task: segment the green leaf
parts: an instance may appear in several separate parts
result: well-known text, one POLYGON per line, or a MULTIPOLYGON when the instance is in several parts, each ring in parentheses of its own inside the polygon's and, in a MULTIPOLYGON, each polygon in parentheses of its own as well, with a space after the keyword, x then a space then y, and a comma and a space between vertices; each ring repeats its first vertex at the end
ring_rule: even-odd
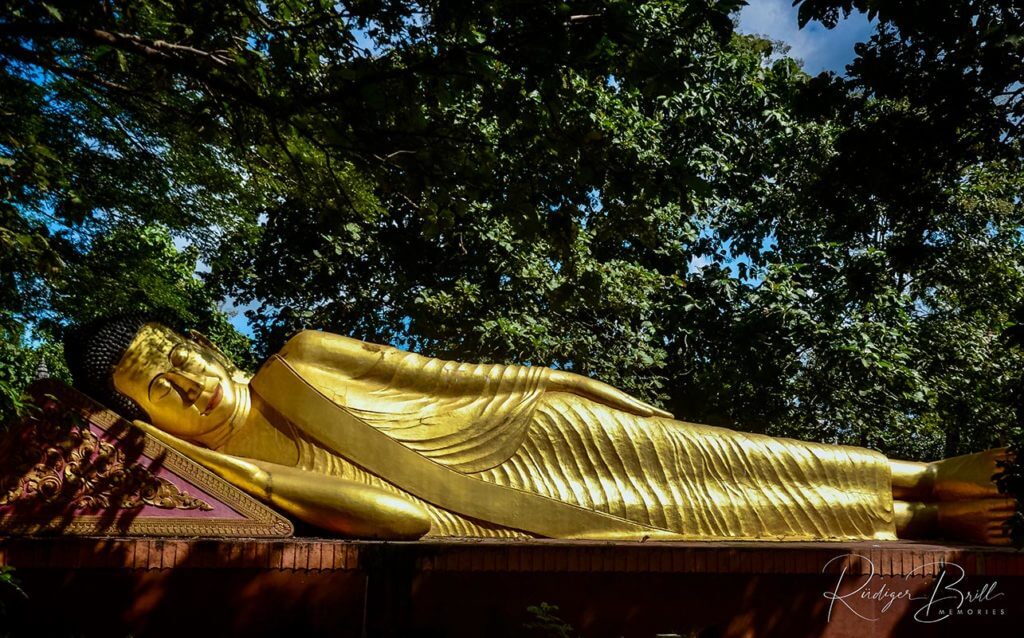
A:
POLYGON ((55 7, 50 4, 43 2, 45 3, 41 3, 43 7, 52 17, 58 21, 63 21, 63 17, 61 13, 55 7))

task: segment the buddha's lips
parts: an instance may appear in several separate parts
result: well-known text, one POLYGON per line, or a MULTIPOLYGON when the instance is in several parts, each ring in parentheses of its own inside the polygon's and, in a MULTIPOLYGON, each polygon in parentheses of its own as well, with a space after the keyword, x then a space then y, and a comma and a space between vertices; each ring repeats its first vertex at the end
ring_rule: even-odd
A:
POLYGON ((223 397, 223 390, 221 384, 218 383, 203 414, 204 416, 210 414, 220 403, 223 397))

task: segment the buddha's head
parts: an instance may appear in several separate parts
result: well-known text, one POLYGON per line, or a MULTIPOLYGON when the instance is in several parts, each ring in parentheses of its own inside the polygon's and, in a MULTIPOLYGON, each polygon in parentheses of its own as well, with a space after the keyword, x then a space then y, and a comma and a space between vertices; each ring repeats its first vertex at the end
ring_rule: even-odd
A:
POLYGON ((234 377, 236 370, 218 349, 198 334, 186 337, 159 323, 130 318, 119 318, 88 326, 66 341, 67 359, 77 386, 130 419, 142 419, 175 436, 214 447, 223 441, 248 405, 248 387, 243 381, 234 377))

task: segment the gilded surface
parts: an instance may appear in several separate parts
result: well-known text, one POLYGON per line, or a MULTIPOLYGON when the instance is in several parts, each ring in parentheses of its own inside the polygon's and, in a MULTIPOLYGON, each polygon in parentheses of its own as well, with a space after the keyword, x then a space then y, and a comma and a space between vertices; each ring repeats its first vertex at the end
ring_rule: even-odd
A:
POLYGON ((582 402, 567 394, 559 393, 546 396, 537 407, 529 434, 511 459, 480 474, 482 479, 526 490, 679 533, 688 538, 895 538, 892 494, 887 460, 880 454, 862 449, 805 443, 656 418, 644 419, 594 403, 582 402))
POLYGON ((251 379, 242 378, 211 344, 187 339, 157 324, 146 324, 114 371, 114 387, 140 404, 153 421, 136 425, 256 496, 313 525, 350 536, 396 538, 467 535, 611 539, 886 539, 944 534, 975 542, 1004 543, 1003 525, 1014 504, 1000 497, 990 478, 1004 452, 997 450, 927 464, 892 460, 865 449, 788 440, 687 423, 599 381, 558 370, 520 366, 480 365, 444 361, 326 333, 302 332, 251 379))
POLYGON ((533 536, 516 529, 498 526, 457 514, 438 507, 399 488, 393 484, 369 472, 338 455, 331 452, 305 437, 299 437, 300 458, 299 467, 316 473, 333 476, 366 484, 409 499, 425 510, 431 521, 428 536, 507 538, 528 538, 533 536))

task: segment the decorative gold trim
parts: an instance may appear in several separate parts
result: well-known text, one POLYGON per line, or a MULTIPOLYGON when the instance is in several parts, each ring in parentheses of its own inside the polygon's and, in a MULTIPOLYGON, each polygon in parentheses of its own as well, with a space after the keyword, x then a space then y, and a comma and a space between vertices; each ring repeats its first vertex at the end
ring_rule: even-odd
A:
POLYGON ((122 446, 131 445, 126 439, 142 437, 141 453, 156 463, 244 517, 244 519, 165 517, 131 517, 137 513, 130 510, 113 511, 113 515, 78 515, 62 520, 49 516, 34 518, 30 515, 0 518, 0 532, 23 535, 57 532, 76 535, 259 537, 289 537, 295 532, 290 521, 187 458, 138 430, 114 412, 100 406, 84 395, 58 382, 47 379, 35 383, 29 390, 37 405, 52 409, 55 405, 74 414, 113 437, 114 442, 122 446), (126 524, 121 524, 121 518, 130 517, 126 524))
POLYGON ((128 459, 124 447, 103 439, 95 433, 89 423, 73 424, 65 429, 52 423, 49 419, 29 419, 35 426, 31 431, 34 435, 29 441, 22 436, 17 449, 13 450, 15 472, 0 479, 0 505, 69 509, 86 515, 100 511, 116 511, 129 512, 149 506, 160 509, 213 510, 210 504, 181 490, 174 483, 156 475, 151 469, 128 459))

